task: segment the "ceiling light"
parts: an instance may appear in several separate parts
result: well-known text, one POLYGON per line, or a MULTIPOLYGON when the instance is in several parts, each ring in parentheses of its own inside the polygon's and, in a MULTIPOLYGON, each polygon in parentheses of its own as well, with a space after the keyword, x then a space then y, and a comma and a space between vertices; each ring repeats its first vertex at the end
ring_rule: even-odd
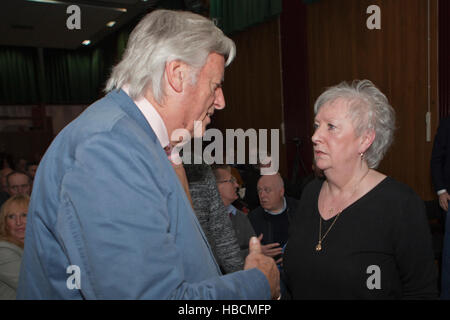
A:
POLYGON ((28 0, 26 1, 33 2, 43 3, 54 4, 64 4, 65 2, 58 1, 52 0, 28 0))
MULTIPOLYGON (((77 5, 79 5, 89 7, 93 7, 108 10, 112 10, 122 12, 127 12, 127 9, 125 8, 110 7, 106 6, 102 6, 91 4, 85 3, 81 3, 77 5)), ((59 4, 70 5, 74 3, 66 1, 50 0, 27 0, 25 1, 32 2, 42 3, 49 4, 59 4)))
POLYGON ((107 23, 106 26, 109 27, 113 27, 116 23, 116 21, 111 21, 107 23))
POLYGON ((82 44, 87 46, 88 45, 92 42, 89 40, 84 40, 82 43, 82 44))

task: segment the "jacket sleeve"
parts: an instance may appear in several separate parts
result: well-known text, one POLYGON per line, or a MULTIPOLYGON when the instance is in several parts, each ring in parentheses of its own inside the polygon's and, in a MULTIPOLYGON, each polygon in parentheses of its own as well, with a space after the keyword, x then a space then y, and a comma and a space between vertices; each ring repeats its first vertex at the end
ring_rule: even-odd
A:
POLYGON ((156 150, 152 150, 147 141, 133 141, 134 137, 123 130, 97 134, 91 137, 76 149, 74 167, 64 175, 60 191, 61 204, 58 209, 57 236, 71 263, 79 266, 81 274, 81 290, 83 297, 91 299, 270 299, 270 288, 262 272, 256 269, 243 271, 222 277, 218 276, 196 283, 186 282, 179 244, 172 230, 177 227, 177 222, 170 218, 167 204, 177 200, 177 195, 168 186, 167 164, 163 163, 156 150))
POLYGON ((446 188, 444 167, 446 162, 446 157, 448 150, 448 136, 448 119, 444 119, 439 126, 434 140, 431 158, 431 169, 432 181, 436 192, 446 188))

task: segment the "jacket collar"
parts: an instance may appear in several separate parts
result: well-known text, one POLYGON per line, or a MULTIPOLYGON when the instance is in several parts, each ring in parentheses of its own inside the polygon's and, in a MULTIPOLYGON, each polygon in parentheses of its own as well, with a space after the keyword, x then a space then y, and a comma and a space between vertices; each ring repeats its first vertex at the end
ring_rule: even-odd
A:
POLYGON ((118 104, 121 109, 131 118, 136 121, 136 122, 144 131, 148 133, 152 140, 159 143, 157 137, 155 133, 142 113, 137 106, 129 96, 121 89, 119 90, 114 90, 108 93, 107 96, 115 100, 118 104))

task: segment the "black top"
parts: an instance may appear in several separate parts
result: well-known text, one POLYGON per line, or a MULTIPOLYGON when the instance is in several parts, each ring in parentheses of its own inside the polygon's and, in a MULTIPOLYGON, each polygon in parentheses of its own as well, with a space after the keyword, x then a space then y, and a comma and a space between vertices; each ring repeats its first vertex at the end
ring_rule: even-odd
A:
POLYGON ((440 120, 439 126, 435 136, 433 146, 431 158, 431 174, 434 187, 436 192, 440 190, 445 189, 450 193, 450 128, 450 117, 440 120))
POLYGON ((289 220, 291 219, 292 213, 296 211, 298 204, 298 200, 287 197, 286 196, 286 209, 281 213, 274 215, 268 213, 260 206, 249 213, 248 217, 257 236, 263 233, 263 238, 261 242, 264 245, 272 243, 280 243, 281 248, 285 245, 288 239, 289 220))
MULTIPOLYGON (((437 272, 434 260, 430 233, 423 202, 409 187, 391 178, 387 177, 370 191, 343 211, 323 242, 321 251, 315 251, 319 235, 319 222, 318 197, 323 181, 315 179, 305 188, 297 211, 293 216, 289 231, 289 239, 284 256, 284 280, 288 288, 288 297, 295 299, 420 299, 437 298, 437 272)), ((322 223, 322 235, 327 231, 335 217, 322 223)))

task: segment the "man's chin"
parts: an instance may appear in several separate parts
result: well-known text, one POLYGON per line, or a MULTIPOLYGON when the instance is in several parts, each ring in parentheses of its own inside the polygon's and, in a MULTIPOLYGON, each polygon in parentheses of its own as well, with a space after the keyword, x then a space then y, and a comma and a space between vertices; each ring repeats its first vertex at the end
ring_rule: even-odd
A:
POLYGON ((206 129, 207 125, 211 122, 209 119, 206 119, 202 121, 201 120, 201 124, 199 124, 200 121, 195 121, 198 122, 194 125, 193 134, 191 133, 194 138, 201 138, 204 136, 206 129))

